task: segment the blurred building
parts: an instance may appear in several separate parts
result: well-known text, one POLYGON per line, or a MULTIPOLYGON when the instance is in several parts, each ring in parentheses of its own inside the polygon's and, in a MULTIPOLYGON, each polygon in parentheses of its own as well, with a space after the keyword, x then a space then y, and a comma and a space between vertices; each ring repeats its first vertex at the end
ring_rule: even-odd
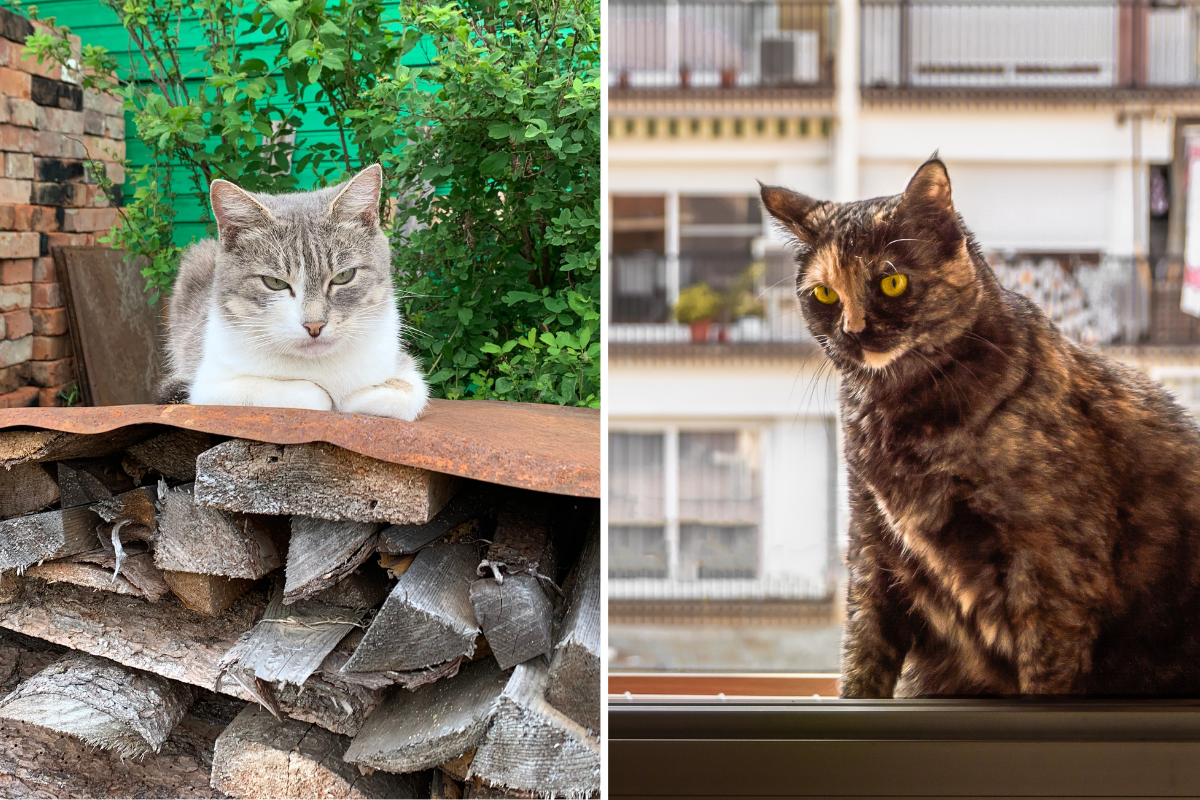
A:
POLYGON ((1188 143, 1200 132, 1200 5, 1092 0, 840 0, 836 2, 613 0, 609 3, 610 367, 610 652, 613 669, 836 669, 845 519, 836 416, 836 380, 804 329, 794 298, 790 260, 757 203, 758 182, 781 184, 817 197, 844 200, 899 193, 918 165, 937 149, 949 165, 955 201, 1004 283, 1037 299, 1069 334, 1138 365, 1174 389, 1189 406, 1200 407, 1200 320, 1181 311, 1188 143), (675 305, 706 317, 689 325, 673 320, 675 305))

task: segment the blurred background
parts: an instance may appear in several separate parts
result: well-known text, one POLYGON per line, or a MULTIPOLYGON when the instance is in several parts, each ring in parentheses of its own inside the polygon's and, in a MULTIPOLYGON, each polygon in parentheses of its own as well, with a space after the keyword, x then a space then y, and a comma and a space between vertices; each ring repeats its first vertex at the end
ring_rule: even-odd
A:
POLYGON ((1167 385, 1190 408, 1200 408, 1200 316, 1189 287, 1189 226, 1200 239, 1200 196, 1188 205, 1190 159, 1200 153, 1200 4, 1090 0, 836 0, 829 2, 610 0, 608 48, 610 229, 609 296, 609 557, 610 669, 615 672, 837 672, 844 609, 845 489, 836 413, 836 379, 805 330, 795 302, 791 259, 758 204, 756 179, 835 201, 896 194, 936 148, 949 166, 956 205, 1005 284, 1039 301, 1067 334, 1144 370, 1167 385))

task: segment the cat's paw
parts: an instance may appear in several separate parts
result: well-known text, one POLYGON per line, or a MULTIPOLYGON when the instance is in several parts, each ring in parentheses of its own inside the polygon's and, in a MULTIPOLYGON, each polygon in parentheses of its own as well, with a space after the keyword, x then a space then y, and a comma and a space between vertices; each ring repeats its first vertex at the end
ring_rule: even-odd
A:
POLYGON ((327 411, 333 409, 333 402, 329 394, 317 384, 304 380, 275 380, 267 378, 241 377, 234 379, 193 384, 190 391, 190 403, 197 405, 220 405, 295 408, 327 411))
POLYGON ((428 389, 420 375, 414 371, 379 385, 360 390, 339 403, 338 410, 347 412, 394 418, 409 421, 415 420, 426 407, 428 399, 428 389))

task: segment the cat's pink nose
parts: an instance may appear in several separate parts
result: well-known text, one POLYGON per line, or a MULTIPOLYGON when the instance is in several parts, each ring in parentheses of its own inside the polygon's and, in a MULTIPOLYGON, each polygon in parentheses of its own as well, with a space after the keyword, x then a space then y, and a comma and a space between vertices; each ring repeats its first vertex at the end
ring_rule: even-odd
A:
POLYGON ((316 321, 314 322, 306 322, 302 323, 303 326, 308 332, 311 337, 317 338, 326 324, 326 321, 316 321))

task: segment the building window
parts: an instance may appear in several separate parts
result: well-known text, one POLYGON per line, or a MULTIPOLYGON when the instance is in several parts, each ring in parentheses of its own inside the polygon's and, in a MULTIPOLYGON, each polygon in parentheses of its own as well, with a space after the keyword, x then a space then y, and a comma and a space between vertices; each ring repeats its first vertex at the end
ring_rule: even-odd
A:
POLYGON ((667 286, 666 241, 666 196, 613 196, 612 201, 612 298, 611 319, 615 322, 666 322, 669 309, 667 286))
POLYGON ((762 518, 761 457, 758 432, 750 429, 693 431, 673 429, 656 432, 610 432, 609 529, 610 546, 609 575, 615 579, 673 579, 679 581, 748 579, 760 578, 760 529, 762 518))

